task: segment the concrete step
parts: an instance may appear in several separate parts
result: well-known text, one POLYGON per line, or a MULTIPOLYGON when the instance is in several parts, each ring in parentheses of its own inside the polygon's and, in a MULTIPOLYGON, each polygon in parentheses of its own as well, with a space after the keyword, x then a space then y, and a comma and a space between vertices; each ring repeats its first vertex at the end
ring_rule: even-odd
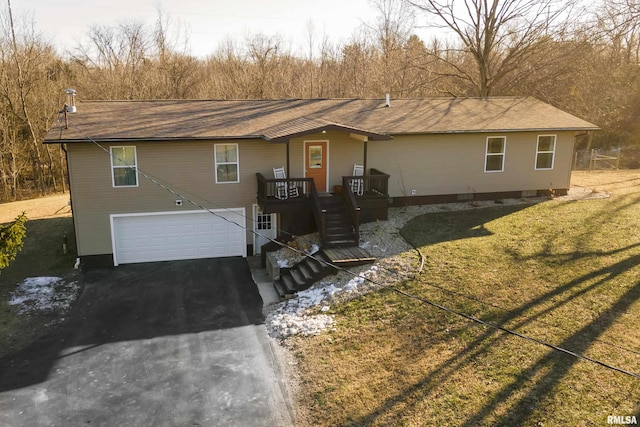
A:
MULTIPOLYGON (((324 267, 319 261, 307 257, 304 262, 306 266, 310 269, 313 275, 314 276, 318 275, 324 268, 324 267)), ((314 258, 318 258, 317 253, 314 257, 314 258)))
POLYGON ((299 271, 302 275, 304 280, 306 284, 312 283, 315 274, 314 273, 313 269, 312 269, 307 261, 310 258, 306 258, 305 260, 296 266, 299 271))
POLYGON ((283 284, 286 290, 286 293, 291 294, 293 294, 298 291, 298 287, 296 282, 289 272, 288 271, 284 271, 282 272, 281 273, 280 280, 283 284))
POLYGON ((281 298, 291 298, 294 294, 294 292, 289 291, 282 281, 280 279, 276 279, 273 283, 276 291, 281 298))
POLYGON ((299 289, 307 285, 303 275, 299 270, 299 268, 295 267, 288 271, 289 275, 290 274, 294 281, 296 286, 296 289, 299 289))

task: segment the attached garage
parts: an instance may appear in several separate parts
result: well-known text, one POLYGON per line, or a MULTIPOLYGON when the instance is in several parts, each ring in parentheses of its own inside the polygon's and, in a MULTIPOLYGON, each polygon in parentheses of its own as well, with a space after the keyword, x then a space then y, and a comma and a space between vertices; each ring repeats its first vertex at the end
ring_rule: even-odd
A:
POLYGON ((136 214, 111 214, 111 225, 114 265, 133 263, 238 256, 246 257, 245 208, 205 211, 167 212, 136 214))

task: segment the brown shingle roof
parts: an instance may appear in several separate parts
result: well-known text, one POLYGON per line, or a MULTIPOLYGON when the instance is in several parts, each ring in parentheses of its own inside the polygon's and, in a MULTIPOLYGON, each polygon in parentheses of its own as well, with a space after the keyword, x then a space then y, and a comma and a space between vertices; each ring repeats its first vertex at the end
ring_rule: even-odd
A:
POLYGON ((447 133, 577 130, 598 130, 596 126, 534 98, 497 97, 493 98, 447 98, 392 100, 390 108, 385 106, 384 100, 372 99, 249 100, 227 101, 197 100, 115 101, 85 101, 77 103, 77 113, 69 115, 69 128, 53 127, 44 139, 46 143, 86 141, 88 136, 96 140, 108 141, 181 139, 219 139, 260 138, 277 141, 325 129, 337 129, 367 135, 372 139, 386 139, 384 135, 447 133))
POLYGON ((388 135, 382 134, 335 122, 313 117, 300 117, 264 130, 264 138, 272 142, 285 141, 290 138, 308 134, 320 132, 324 130, 338 130, 346 132, 355 133, 368 136, 372 140, 387 140, 391 138, 388 135))

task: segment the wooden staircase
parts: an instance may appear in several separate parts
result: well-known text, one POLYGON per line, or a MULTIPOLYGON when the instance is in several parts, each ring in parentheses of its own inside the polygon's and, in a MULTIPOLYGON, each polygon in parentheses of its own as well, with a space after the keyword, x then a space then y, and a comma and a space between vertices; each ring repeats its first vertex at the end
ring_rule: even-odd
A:
POLYGON ((307 289, 313 283, 334 272, 334 268, 329 265, 330 259, 324 255, 325 254, 321 251, 313 255, 314 259, 307 257, 292 268, 288 269, 280 269, 280 277, 274 280, 274 285, 276 290, 281 297, 289 297, 301 290, 307 289))
POLYGON ((350 247, 358 245, 358 237, 356 233, 353 221, 345 205, 342 197, 329 194, 324 194, 319 197, 319 207, 324 213, 324 222, 323 247, 350 247))
POLYGON ((274 286, 279 295, 284 298, 290 297, 297 292, 307 289, 314 283, 329 275, 338 272, 332 265, 339 267, 344 267, 368 264, 375 262, 375 258, 369 255, 364 249, 357 247, 349 247, 328 249, 324 249, 318 252, 311 257, 307 257, 290 269, 280 269, 280 277, 274 280, 274 286))
POLYGON ((337 272, 337 268, 366 264, 375 262, 375 258, 359 247, 358 224, 360 210, 356 203, 352 192, 344 193, 340 196, 327 193, 318 193, 311 181, 311 194, 312 208, 320 233, 322 249, 311 257, 307 257, 292 268, 279 268, 279 276, 273 275, 275 289, 281 297, 290 297, 297 292, 308 288, 314 283, 331 274, 337 272))

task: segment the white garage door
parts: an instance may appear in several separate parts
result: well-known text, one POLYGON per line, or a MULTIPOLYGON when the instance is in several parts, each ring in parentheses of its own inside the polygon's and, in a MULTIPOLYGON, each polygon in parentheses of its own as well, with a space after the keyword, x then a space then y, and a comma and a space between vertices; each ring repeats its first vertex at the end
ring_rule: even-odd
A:
POLYGON ((223 210, 214 210, 215 215, 205 211, 193 211, 174 213, 134 214, 111 214, 112 235, 115 265, 131 263, 233 256, 246 256, 246 234, 244 229, 235 224, 245 225, 245 212, 244 208, 223 210))

